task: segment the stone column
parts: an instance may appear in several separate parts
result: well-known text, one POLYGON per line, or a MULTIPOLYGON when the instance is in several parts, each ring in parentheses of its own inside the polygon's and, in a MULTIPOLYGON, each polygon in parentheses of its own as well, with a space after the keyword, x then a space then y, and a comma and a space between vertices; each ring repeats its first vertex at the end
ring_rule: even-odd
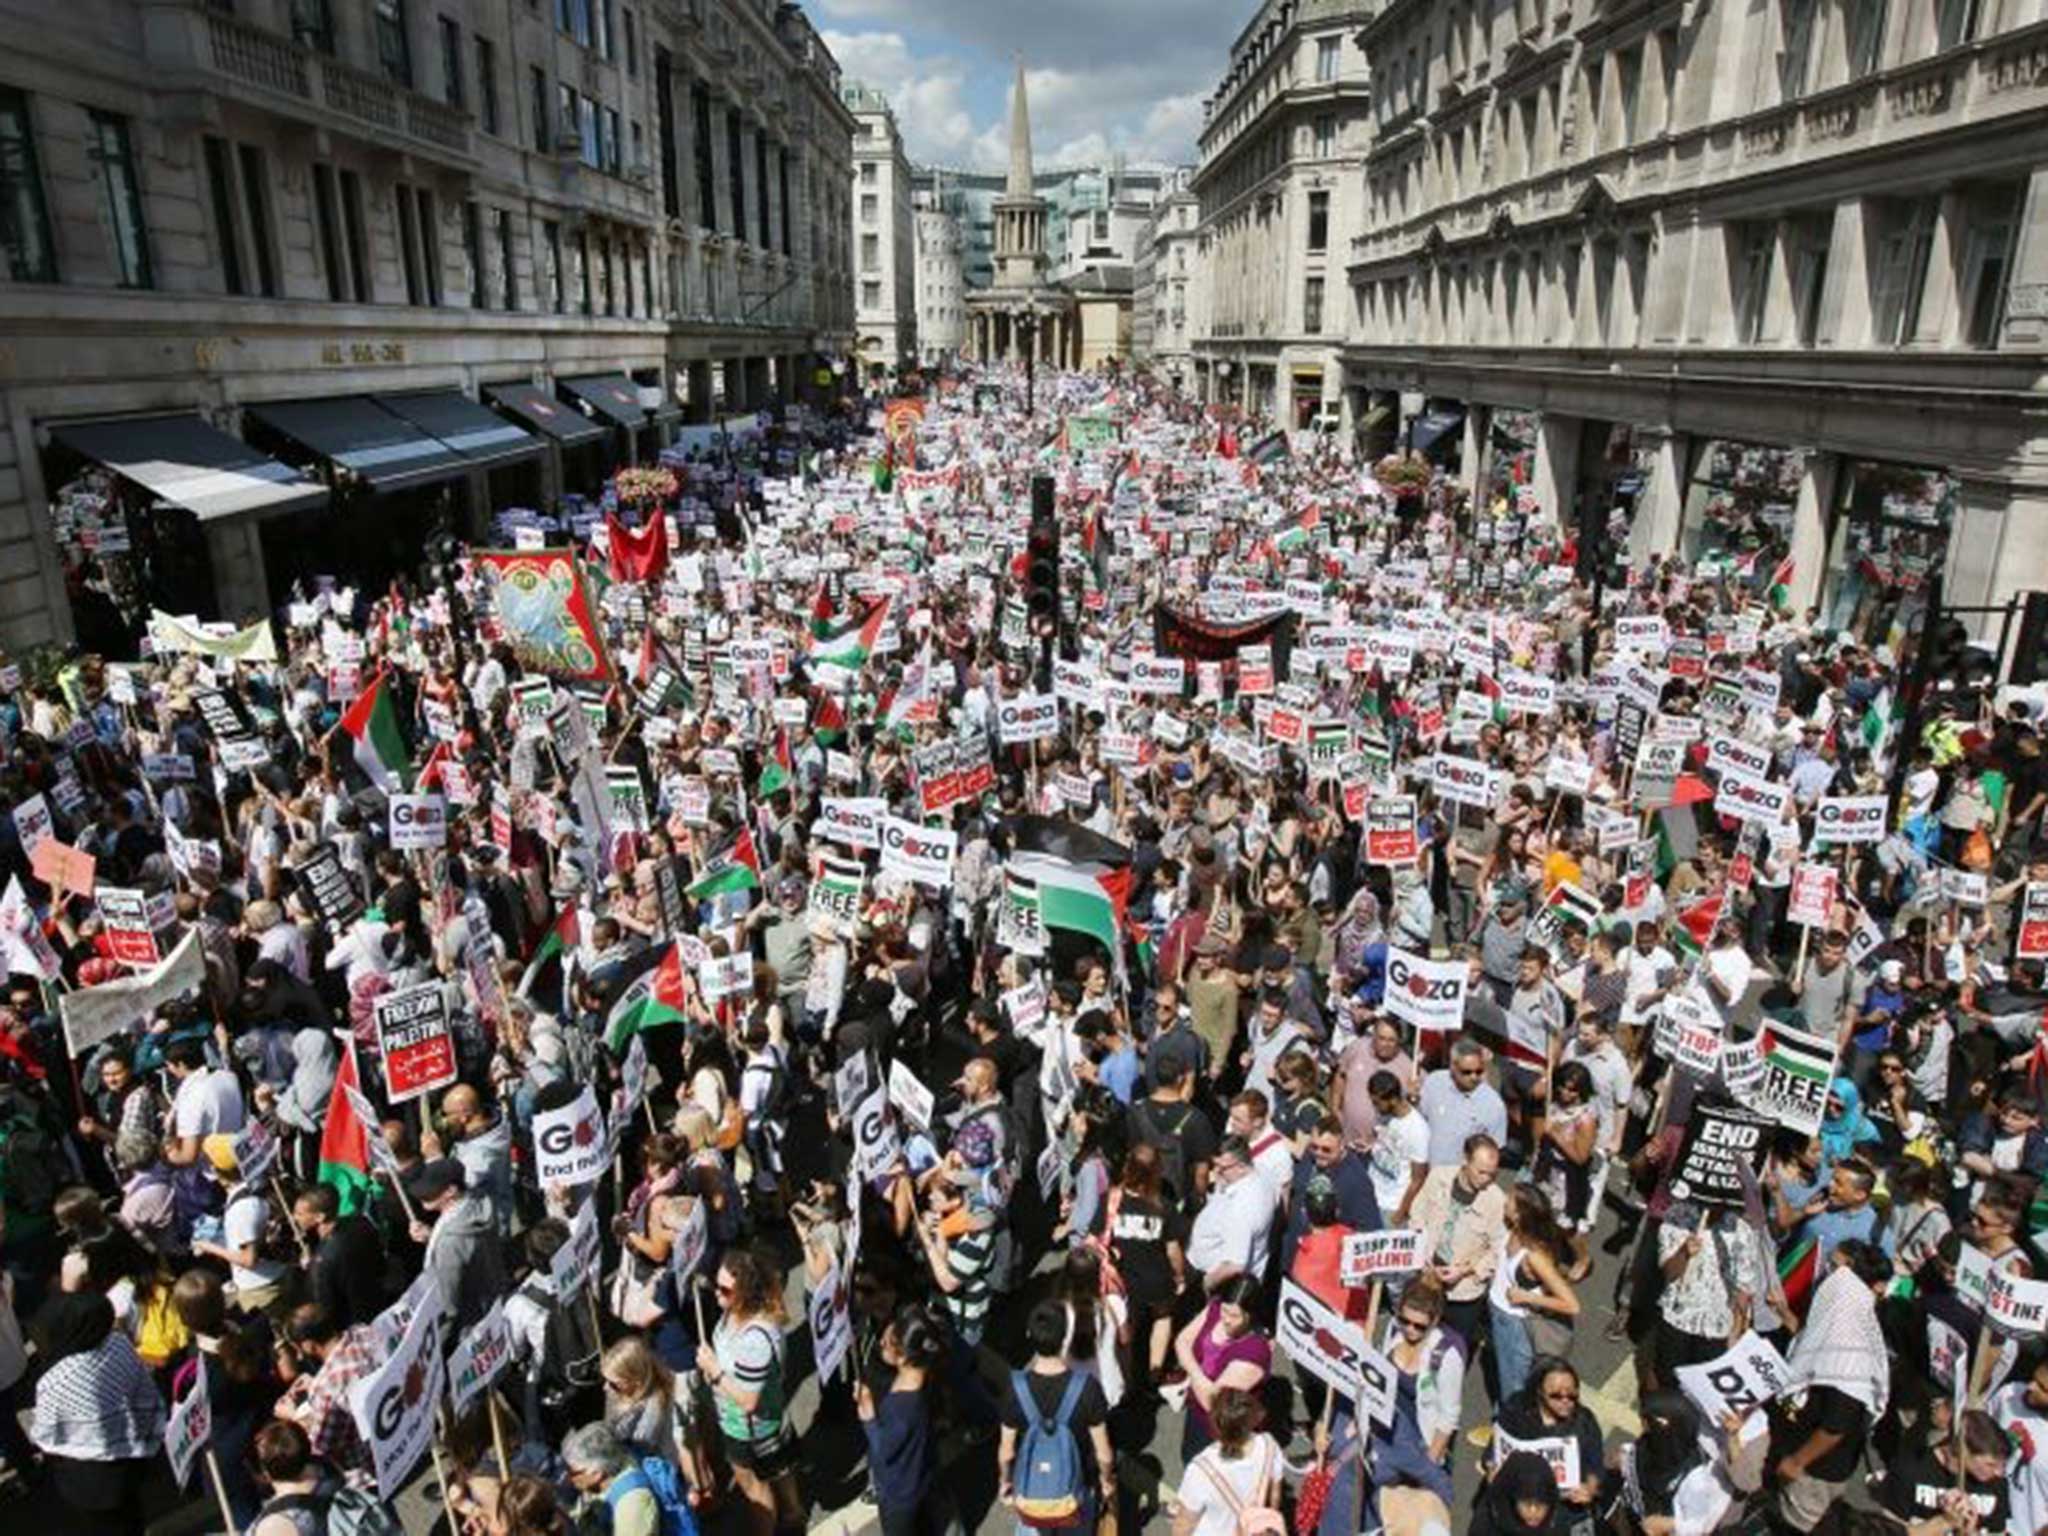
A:
POLYGON ((219 615, 231 623, 268 612, 270 605, 259 521, 251 516, 211 520, 202 525, 215 587, 219 615))
POLYGON ((1686 491, 1685 476, 1692 440, 1686 433, 1666 432, 1657 437, 1647 430, 1638 436, 1650 440, 1650 466, 1645 489, 1638 499, 1630 534, 1630 557, 1632 564, 1677 550, 1681 531, 1686 491))
POLYGON ((1788 588, 1791 607, 1796 614, 1818 602, 1828 557, 1828 516, 1836 495, 1841 461, 1836 454, 1814 451, 1807 453, 1796 499, 1791 537, 1791 557, 1795 566, 1788 588))
MULTIPOLYGON (((1949 538, 1944 602, 1968 606, 1995 606, 2043 585, 2042 573, 2048 570, 2048 482, 1963 474, 1958 507, 1949 538)), ((1976 637, 1996 643, 2002 619, 1995 614, 1965 616, 1976 637)))
POLYGON ((1461 482, 1472 496, 1476 507, 1480 507, 1492 458, 1490 426, 1493 407, 1470 401, 1467 408, 1462 429, 1461 459, 1461 482))
POLYGON ((1579 448, 1584 422, 1580 417, 1545 411, 1539 417, 1532 483, 1538 507, 1561 527, 1570 527, 1577 479, 1579 448))
POLYGON ((1866 210, 1870 205, 1869 199, 1846 199, 1836 204, 1827 254, 1827 267, 1816 334, 1817 347, 1863 347, 1871 342, 1872 318, 1866 256, 1866 210))
POLYGON ((2048 167, 2034 171, 2023 204, 2024 220, 2014 254, 2007 315, 2000 344, 2005 347, 2038 350, 2048 345, 2048 305, 2040 302, 2048 293, 2048 167))

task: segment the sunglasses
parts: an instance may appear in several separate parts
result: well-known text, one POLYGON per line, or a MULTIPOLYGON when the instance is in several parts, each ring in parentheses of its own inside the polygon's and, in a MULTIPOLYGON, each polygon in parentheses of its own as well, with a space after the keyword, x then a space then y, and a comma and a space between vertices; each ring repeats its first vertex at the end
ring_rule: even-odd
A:
POLYGON ((1398 1320, 1398 1325, 1403 1331, 1420 1333, 1426 1331, 1431 1325, 1429 1321, 1402 1316, 1398 1320))

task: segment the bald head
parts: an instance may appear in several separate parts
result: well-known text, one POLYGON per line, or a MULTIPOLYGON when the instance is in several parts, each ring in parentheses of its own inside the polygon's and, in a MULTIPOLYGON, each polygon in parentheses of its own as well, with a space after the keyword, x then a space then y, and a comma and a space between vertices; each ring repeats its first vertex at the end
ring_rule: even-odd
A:
POLYGON ((457 1084, 444 1095, 441 1105, 443 1118, 453 1123, 465 1126, 482 1116, 483 1108, 480 1096, 474 1088, 466 1084, 457 1084))

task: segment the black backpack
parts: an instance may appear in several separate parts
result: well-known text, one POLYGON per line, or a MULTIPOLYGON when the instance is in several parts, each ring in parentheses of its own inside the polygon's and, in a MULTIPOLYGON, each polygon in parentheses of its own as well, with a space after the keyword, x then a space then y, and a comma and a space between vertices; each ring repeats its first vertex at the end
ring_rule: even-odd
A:
POLYGON ((1147 1098, 1132 1108, 1131 1121, 1136 1139, 1154 1148, 1159 1154, 1163 1185, 1173 1204, 1184 1205, 1192 1195, 1186 1162, 1183 1133, 1189 1121, 1197 1112, 1195 1105, 1184 1103, 1177 1105, 1178 1115, 1167 1124, 1161 1117, 1172 1111, 1162 1111, 1157 1102, 1147 1098))
POLYGON ((600 1381, 601 1344, 589 1306, 572 1297, 566 1301, 547 1290, 537 1279, 529 1279, 519 1293, 530 1303, 546 1312, 545 1342, 538 1368, 541 1402, 551 1408, 561 1407, 596 1388, 600 1381))
POLYGON ((39 1113, 35 1101, 11 1088, 0 1092, 0 1209, 15 1223, 26 1225, 50 1217, 58 1191, 76 1180, 62 1143, 39 1113))

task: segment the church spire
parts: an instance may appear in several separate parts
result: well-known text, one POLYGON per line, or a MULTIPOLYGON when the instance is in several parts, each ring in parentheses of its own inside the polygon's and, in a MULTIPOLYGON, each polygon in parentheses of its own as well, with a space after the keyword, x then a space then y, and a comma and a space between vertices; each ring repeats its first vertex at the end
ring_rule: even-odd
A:
POLYGON ((1017 62, 1013 93, 1009 145, 1010 156, 1005 196, 1012 199, 1025 199, 1034 196, 1033 167, 1024 65, 1020 55, 1017 62))

